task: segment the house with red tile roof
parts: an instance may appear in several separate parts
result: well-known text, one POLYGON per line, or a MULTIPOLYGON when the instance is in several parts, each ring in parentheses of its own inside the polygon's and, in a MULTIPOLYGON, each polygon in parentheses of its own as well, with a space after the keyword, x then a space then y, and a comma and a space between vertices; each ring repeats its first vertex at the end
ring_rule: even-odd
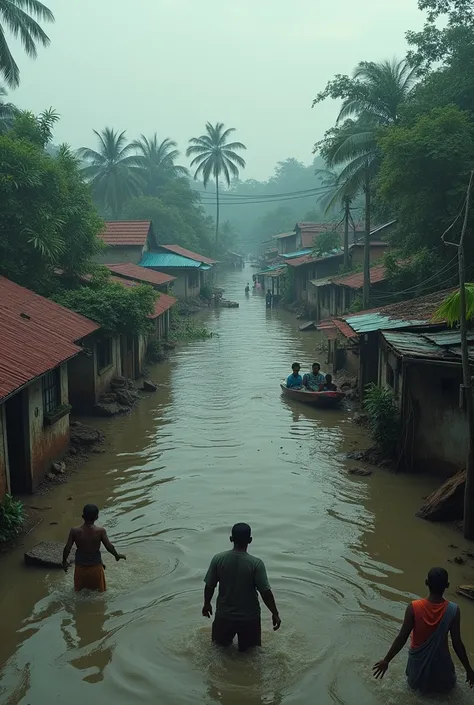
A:
POLYGON ((105 264, 104 266, 116 277, 128 280, 151 285, 157 290, 165 293, 169 291, 169 287, 176 281, 176 277, 154 270, 150 269, 131 263, 122 263, 120 264, 105 264))
MULTIPOLYGON (((314 317, 317 321, 347 313, 361 295, 363 289, 364 277, 363 271, 333 276, 311 280, 313 291, 311 299, 314 305, 314 317)), ((371 266, 370 272, 371 292, 376 296, 385 294, 387 287, 387 279, 386 270, 383 264, 371 266)))
POLYGON ((37 488, 50 468, 53 461, 61 459, 69 445, 69 365, 83 354, 82 341, 99 330, 98 324, 0 276, 0 500, 6 492, 20 494, 31 493, 37 488))
POLYGON ((152 221, 146 220, 144 221, 106 221, 104 230, 99 236, 104 244, 104 250, 94 259, 101 264, 119 264, 131 262, 131 263, 138 264, 144 252, 154 248, 157 243, 153 226, 152 221))

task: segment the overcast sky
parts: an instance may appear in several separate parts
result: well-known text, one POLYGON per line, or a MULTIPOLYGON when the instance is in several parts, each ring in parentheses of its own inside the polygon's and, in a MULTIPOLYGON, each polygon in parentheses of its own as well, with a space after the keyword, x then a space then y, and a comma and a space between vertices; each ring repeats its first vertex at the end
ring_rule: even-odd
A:
POLYGON ((25 58, 21 49, 13 45, 21 70, 21 87, 9 97, 20 106, 38 112, 52 105, 61 115, 54 142, 69 142, 73 147, 94 145, 93 128, 126 129, 130 140, 142 133, 174 138, 184 153, 189 136, 201 135, 206 121, 219 121, 238 129, 238 138, 247 145, 247 168, 242 178, 268 178, 276 162, 291 155, 309 164, 313 144, 333 123, 338 106, 330 101, 311 110, 312 99, 335 73, 350 73, 359 60, 380 60, 405 54, 404 31, 422 26, 423 16, 418 10, 416 0, 293 0, 70 0, 43 0, 56 15, 56 25, 46 27, 52 46, 41 50, 36 63, 25 58))

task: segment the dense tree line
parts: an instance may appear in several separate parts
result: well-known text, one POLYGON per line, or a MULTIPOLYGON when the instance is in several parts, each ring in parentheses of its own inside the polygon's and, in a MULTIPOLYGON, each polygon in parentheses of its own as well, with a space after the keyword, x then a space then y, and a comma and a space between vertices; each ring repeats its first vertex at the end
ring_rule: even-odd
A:
MULTIPOLYGON (((406 33, 410 49, 405 59, 378 63, 361 61, 351 76, 337 75, 316 98, 315 105, 329 98, 341 100, 342 106, 336 124, 315 147, 328 166, 338 168, 335 196, 340 199, 358 193, 363 195, 365 203, 365 219, 369 230, 372 219, 397 218, 397 227, 390 237, 394 250, 388 261, 394 291, 407 295, 417 295, 456 282, 456 267, 452 252, 442 244, 441 235, 454 223, 453 234, 459 234, 461 224, 456 220, 464 201, 470 172, 474 163, 474 74, 472 70, 474 55, 474 5, 463 0, 418 0, 419 9, 428 12, 422 31, 406 33)), ((474 271, 474 244, 471 238, 467 247, 468 274, 474 271)), ((474 226, 474 216, 471 212, 469 226, 474 226)))

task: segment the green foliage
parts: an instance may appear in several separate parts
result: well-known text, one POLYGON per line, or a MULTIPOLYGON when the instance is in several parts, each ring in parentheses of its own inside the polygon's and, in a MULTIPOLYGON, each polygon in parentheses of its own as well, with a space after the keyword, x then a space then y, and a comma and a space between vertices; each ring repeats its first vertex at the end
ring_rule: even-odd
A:
POLYGON ((364 309, 362 296, 358 295, 354 299, 349 309, 349 313, 357 313, 363 310, 364 309))
POLYGON ((170 342, 175 343, 186 341, 211 339, 215 335, 204 326, 199 325, 187 316, 180 313, 179 304, 171 309, 170 316, 170 329, 169 338, 170 342))
POLYGON ((12 127, 13 135, 20 139, 26 140, 39 147, 45 149, 48 143, 51 142, 53 135, 53 128, 60 118, 57 112, 52 107, 36 116, 31 111, 16 111, 12 127))
POLYGON ((12 496, 7 494, 0 503, 0 543, 13 540, 20 532, 25 520, 24 506, 19 500, 15 500, 12 496))
POLYGON ((393 394, 387 389, 380 388, 376 384, 372 383, 366 387, 364 402, 364 406, 369 418, 369 427, 374 441, 379 449, 388 457, 394 457, 396 453, 399 437, 399 417, 393 394))
MULTIPOLYGON (((460 301, 460 292, 457 290, 451 294, 445 299, 436 312, 433 317, 435 321, 446 321, 452 327, 458 324, 460 320, 460 314, 461 310, 460 301)), ((466 295, 466 320, 469 321, 474 318, 474 283, 466 283, 465 287, 466 295)))
POLYGON ((120 334, 145 334, 151 330, 152 325, 148 316, 153 313, 157 293, 151 286, 143 285, 129 287, 113 282, 107 282, 94 286, 83 286, 73 290, 61 291, 55 294, 54 299, 60 304, 77 312, 99 323, 103 328, 105 332, 113 335, 120 334))
POLYGON ((96 237, 104 225, 94 208, 88 187, 83 183, 76 160, 65 147, 60 150, 57 157, 51 157, 43 149, 48 123, 27 113, 23 113, 15 119, 13 129, 0 137, 0 191, 2 195, 2 216, 0 222, 0 273, 23 285, 46 294, 56 286, 55 267, 78 273, 87 271, 92 256, 101 249, 100 240, 96 237))
POLYGON ((147 347, 147 362, 151 364, 155 364, 163 361, 166 358, 163 348, 162 342, 154 338, 149 340, 147 347))
POLYGON ((339 233, 335 230, 328 230, 322 233, 318 236, 314 250, 314 254, 319 257, 321 257, 327 254, 336 249, 339 249, 341 245, 341 237, 339 233))
POLYGON ((206 125, 206 132, 199 137, 190 139, 186 155, 193 158, 190 166, 195 169, 194 180, 201 178, 205 189, 212 177, 215 181, 216 187, 216 228, 215 241, 217 246, 219 235, 219 181, 222 177, 229 187, 232 179, 239 179, 239 168, 245 168, 245 160, 236 152, 247 149, 243 143, 235 141, 229 143, 229 138, 236 128, 226 128, 222 122, 212 125, 209 121, 206 125))
POLYGON ((202 299, 204 299, 208 301, 211 301, 213 297, 213 292, 212 288, 208 285, 206 284, 201 287, 200 295, 202 299))
POLYGON ((16 88, 20 82, 20 70, 11 53, 3 30, 7 29, 14 37, 19 37, 27 56, 35 59, 37 55, 37 44, 48 46, 51 41, 35 18, 44 22, 54 22, 54 15, 45 5, 38 0, 0 0, 0 23, 1 27, 0 40, 0 71, 9 87, 16 88))
POLYGON ((280 277, 280 289, 283 302, 288 305, 295 301, 295 275, 293 269, 294 268, 287 267, 280 277))
POLYGON ((397 229, 391 239, 393 243, 411 253, 424 247, 436 250, 442 248, 441 235, 453 221, 463 201, 474 158, 474 124, 467 115, 455 106, 437 108, 417 118, 413 125, 395 125, 381 136, 382 163, 378 188, 378 196, 391 206, 398 220, 397 229))
MULTIPOLYGON (((404 300, 427 294, 433 291, 448 287, 457 271, 456 266, 447 267, 439 252, 423 247, 407 258, 401 250, 391 250, 385 256, 384 261, 389 287, 393 294, 392 300, 404 300)), ((383 297, 387 300, 387 294, 383 297)))
POLYGON ((159 196, 161 190, 169 181, 180 177, 184 177, 188 176, 188 170, 184 167, 175 164, 175 160, 179 157, 179 152, 176 148, 178 144, 167 137, 160 143, 156 132, 152 137, 148 138, 142 135, 140 139, 133 142, 131 147, 138 152, 137 164, 142 171, 145 184, 145 190, 144 195, 153 196, 159 196))
POLYGON ((111 128, 107 127, 101 131, 94 130, 98 144, 98 151, 85 147, 78 150, 78 156, 88 164, 83 169, 84 176, 91 185, 95 199, 105 215, 110 214, 115 221, 121 214, 124 203, 130 198, 143 193, 145 186, 143 175, 143 164, 138 156, 134 153, 135 147, 126 141, 126 131, 119 132, 111 128))

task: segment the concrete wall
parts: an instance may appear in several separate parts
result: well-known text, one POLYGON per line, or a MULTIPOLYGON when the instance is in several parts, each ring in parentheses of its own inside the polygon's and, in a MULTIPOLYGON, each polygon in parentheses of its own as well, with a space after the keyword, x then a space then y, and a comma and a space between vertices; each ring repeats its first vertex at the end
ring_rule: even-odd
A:
POLYGON ((6 432, 5 409, 3 404, 0 407, 0 502, 9 490, 8 473, 8 462, 7 443, 6 432))
MULTIPOLYGON (((359 264, 363 264, 364 260, 364 249, 363 245, 356 244, 351 249, 351 259, 352 265, 359 264)), ((387 247, 378 246, 370 247, 370 262, 372 263, 380 259, 384 256, 388 249, 387 247)))
POLYGON ((138 264, 142 257, 143 250, 146 249, 139 246, 132 246, 128 247, 122 246, 117 246, 113 247, 109 247, 105 249, 93 258, 98 264, 118 264, 132 262, 130 263, 138 264))
MULTIPOLYGON (((69 413, 51 425, 44 425, 42 377, 28 387, 29 434, 32 482, 32 490, 35 491, 50 468, 52 462, 62 458, 69 446, 69 413)), ((68 404, 68 380, 67 363, 60 366, 60 404, 68 404)))
POLYGON ((121 350, 119 337, 112 339, 112 354, 113 360, 112 364, 103 370, 98 370, 98 357, 97 353, 98 335, 94 334, 82 340, 82 345, 86 352, 81 353, 68 363, 69 381, 69 402, 73 408, 74 413, 87 413, 95 406, 100 396, 108 390, 111 380, 115 377, 121 375, 121 350))
POLYGON ((444 474, 451 473, 465 466, 467 450, 467 438, 468 432, 465 411, 459 408, 459 387, 462 381, 461 365, 454 367, 445 365, 427 364, 413 362, 405 367, 405 376, 403 412, 403 419, 406 437, 410 440, 406 449, 411 466, 416 470, 421 470, 436 474, 444 474))

